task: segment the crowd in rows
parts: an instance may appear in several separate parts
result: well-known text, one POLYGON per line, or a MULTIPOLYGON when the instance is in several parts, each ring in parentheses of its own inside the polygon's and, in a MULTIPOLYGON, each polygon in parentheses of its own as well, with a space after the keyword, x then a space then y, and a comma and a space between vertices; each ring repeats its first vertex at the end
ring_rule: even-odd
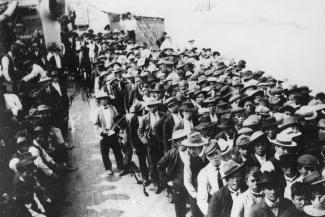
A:
POLYGON ((186 48, 175 50, 169 37, 161 38, 158 44, 162 47, 150 47, 145 43, 135 43, 135 35, 116 30, 95 34, 91 29, 82 34, 70 33, 62 34, 63 48, 54 44, 45 49, 41 39, 37 38, 30 42, 17 41, 2 59, 1 82, 0 124, 1 176, 6 177, 11 173, 15 175, 10 186, 1 190, 1 211, 8 216, 57 216, 62 201, 67 205, 66 194, 62 194, 63 178, 67 173, 78 169, 69 162, 68 151, 74 147, 66 142, 65 136, 69 131, 69 98, 67 94, 67 81, 70 75, 80 75, 84 85, 93 90, 99 106, 92 120, 100 138, 100 148, 107 177, 117 172, 122 176, 133 172, 132 158, 135 154, 144 186, 151 186, 155 193, 167 192, 168 200, 174 204, 177 217, 186 217, 188 203, 192 217, 206 216, 211 217, 274 217, 325 216, 325 194, 323 184, 325 180, 324 162, 325 120, 325 92, 311 95, 312 91, 306 86, 298 86, 286 80, 279 80, 261 71, 247 70, 245 60, 234 61, 209 48, 198 48, 192 39, 186 48), (114 152, 117 169, 113 168, 109 155, 110 149, 114 152))

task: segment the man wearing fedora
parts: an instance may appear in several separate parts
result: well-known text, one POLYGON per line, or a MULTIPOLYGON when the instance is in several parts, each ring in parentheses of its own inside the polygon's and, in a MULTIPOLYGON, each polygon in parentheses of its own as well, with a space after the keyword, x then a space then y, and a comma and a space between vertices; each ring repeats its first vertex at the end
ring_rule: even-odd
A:
POLYGON ((158 170, 161 181, 170 188, 172 189, 172 195, 175 207, 176 217, 186 217, 186 203, 188 196, 186 189, 184 186, 184 181, 183 177, 184 173, 184 152, 187 148, 180 143, 187 137, 187 133, 183 130, 177 130, 173 133, 172 138, 168 139, 173 143, 173 148, 170 149, 159 161, 157 165, 157 170, 158 170))
POLYGON ((185 130, 189 133, 194 130, 195 126, 198 125, 196 114, 197 115, 198 108, 192 103, 190 102, 184 102, 181 107, 180 110, 182 114, 183 118, 179 123, 174 126, 174 130, 180 129, 184 129, 185 130))
POLYGON ((166 114, 158 110, 159 103, 156 99, 152 98, 148 100, 147 105, 149 113, 144 116, 140 122, 138 130, 138 135, 143 144, 147 145, 147 150, 149 169, 150 176, 152 181, 154 185, 154 193, 160 193, 162 189, 161 188, 160 182, 156 167, 159 160, 163 155, 164 151, 162 139, 163 135, 163 123, 166 117, 166 114))
POLYGON ((221 120, 221 124, 217 126, 222 130, 222 131, 216 135, 215 139, 217 140, 222 139, 230 143, 233 143, 234 146, 237 135, 236 134, 237 132, 234 127, 234 123, 229 119, 224 118, 224 119, 221 120))
POLYGON ((253 150, 252 161, 253 159, 254 164, 260 168, 261 166, 271 159, 273 155, 268 151, 270 145, 265 134, 261 131, 255 131, 250 137, 250 145, 252 146, 253 150))
MULTIPOLYGON (((190 205, 191 213, 193 217, 204 217, 198 206, 197 201, 198 180, 197 178, 200 171, 204 168, 205 164, 202 158, 202 152, 204 145, 206 145, 208 141, 204 137, 203 139, 202 135, 198 132, 193 131, 188 134, 187 139, 182 142, 182 145, 186 146, 187 150, 184 156, 184 185, 189 195, 189 201, 190 205)), ((186 129, 183 130, 187 133, 186 129)))
POLYGON ((243 191, 242 187, 243 181, 243 171, 244 165, 239 165, 233 161, 230 161, 224 165, 225 175, 221 178, 226 180, 227 184, 214 194, 210 200, 208 210, 207 217, 230 217, 232 208, 234 201, 238 200, 239 196, 243 191))
POLYGON ((264 194, 264 199, 260 202, 253 206, 249 216, 254 217, 280 217, 286 210, 292 206, 291 201, 283 197, 283 193, 285 185, 285 181, 274 172, 263 172, 262 179, 258 184, 258 185, 262 190, 264 194))
POLYGON ((111 148, 114 154, 118 169, 121 170, 123 169, 123 157, 119 143, 115 125, 116 119, 118 115, 116 108, 110 104, 110 99, 108 95, 104 92, 99 98, 101 101, 101 105, 96 114, 94 124, 101 138, 100 143, 102 158, 106 172, 105 171, 105 175, 112 175, 114 174, 112 170, 112 164, 109 158, 109 152, 111 148))

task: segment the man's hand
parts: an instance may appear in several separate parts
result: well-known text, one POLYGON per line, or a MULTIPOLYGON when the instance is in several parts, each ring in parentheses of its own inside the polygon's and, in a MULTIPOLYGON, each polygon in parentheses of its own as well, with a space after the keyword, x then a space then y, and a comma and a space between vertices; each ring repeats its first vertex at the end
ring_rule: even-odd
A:
POLYGON ((167 184, 168 186, 173 187, 173 185, 174 185, 172 181, 169 181, 167 184))

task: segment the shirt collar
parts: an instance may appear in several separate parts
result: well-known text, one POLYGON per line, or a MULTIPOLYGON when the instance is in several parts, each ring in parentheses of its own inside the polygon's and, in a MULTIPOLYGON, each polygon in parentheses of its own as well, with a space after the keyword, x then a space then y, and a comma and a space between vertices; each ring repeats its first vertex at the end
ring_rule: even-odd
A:
POLYGON ((271 200, 267 200, 269 199, 265 197, 264 199, 267 206, 271 208, 271 209, 274 208, 278 208, 279 204, 279 199, 278 199, 274 202, 269 201, 271 200))
POLYGON ((297 173, 294 177, 290 178, 285 175, 284 176, 286 181, 291 183, 295 181, 298 177, 297 175, 297 173))
POLYGON ((237 191, 235 191, 228 186, 228 188, 231 194, 234 194, 239 195, 241 192, 239 188, 237 191))

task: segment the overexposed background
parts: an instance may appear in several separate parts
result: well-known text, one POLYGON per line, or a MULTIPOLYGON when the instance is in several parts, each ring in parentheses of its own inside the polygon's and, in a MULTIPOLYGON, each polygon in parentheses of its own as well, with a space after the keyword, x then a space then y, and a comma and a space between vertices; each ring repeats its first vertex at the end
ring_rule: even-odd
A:
MULTIPOLYGON (((156 16, 165 18, 166 30, 178 47, 182 47, 190 39, 195 39, 198 46, 210 47, 236 59, 245 59, 250 70, 260 69, 279 78, 289 78, 292 82, 301 85, 308 85, 316 91, 323 91, 325 82, 325 0, 319 0, 194 0, 82 0, 93 6, 109 12, 122 13, 129 11, 138 15, 149 16, 156 16)), ((97 23, 97 27, 106 24, 107 20, 102 18, 103 24, 97 23)))

